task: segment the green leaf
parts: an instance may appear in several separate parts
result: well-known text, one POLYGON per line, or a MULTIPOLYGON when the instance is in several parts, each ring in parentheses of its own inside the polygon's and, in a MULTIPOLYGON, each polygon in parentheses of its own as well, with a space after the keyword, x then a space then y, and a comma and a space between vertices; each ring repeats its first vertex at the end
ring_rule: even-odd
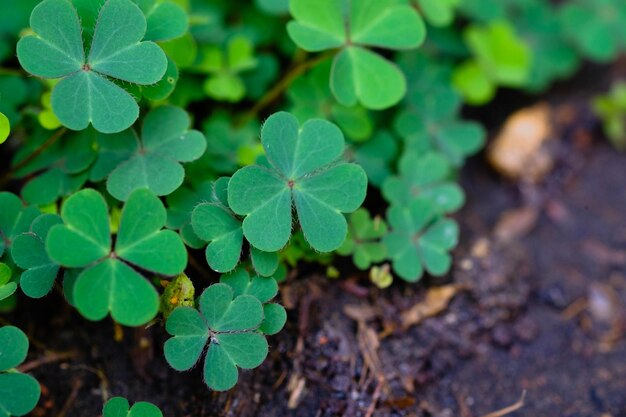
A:
POLYGON ((235 298, 241 295, 251 295, 257 298, 262 303, 266 303, 275 297, 278 292, 278 285, 275 279, 268 277, 255 276, 251 278, 249 274, 243 269, 238 269, 231 273, 222 275, 219 282, 226 284, 233 290, 235 298))
POLYGON ((24 361, 27 355, 29 342, 25 334, 19 328, 12 326, 0 327, 0 415, 7 416, 22 416, 27 414, 34 409, 39 400, 40 394, 40 387, 37 381, 30 376, 11 370, 24 361))
POLYGON ((33 298, 40 298, 46 295, 51 290, 59 270, 59 265, 51 260, 45 249, 45 241, 49 231, 54 225, 61 224, 62 220, 59 216, 51 214, 43 214, 33 221, 30 232, 22 234, 16 237, 13 243, 11 253, 16 264, 21 268, 27 270, 21 274, 20 286, 26 295, 33 298))
POLYGON ((337 251, 341 255, 352 255, 355 266, 362 270, 368 269, 372 263, 378 263, 383 261, 386 256, 386 250, 380 239, 384 237, 387 233, 387 225, 383 220, 377 217, 373 220, 368 212, 365 208, 360 208, 349 216, 349 233, 347 239, 337 251))
POLYGON ((267 335, 273 335, 279 332, 283 328, 285 324, 287 319, 287 315, 286 311, 283 306, 275 303, 268 303, 263 306, 264 317, 264 321, 259 328, 259 331, 267 335))
POLYGON ((399 175, 390 177, 384 182, 382 190, 384 198, 392 204, 405 206, 418 197, 422 197, 431 201, 438 211, 445 213, 454 212, 461 208, 465 200, 464 194, 460 186, 450 180, 452 171, 449 163, 442 155, 435 153, 428 153, 420 156, 413 152, 406 152, 399 161, 399 175))
POLYGON ((421 198, 416 198, 407 207, 391 206, 386 214, 392 231, 382 239, 387 249, 389 256, 392 261, 393 270, 403 279, 410 282, 415 282, 421 278, 425 269, 434 276, 444 275, 449 269, 451 265, 451 258, 448 252, 458 243, 459 228, 454 221, 440 217, 431 201, 421 198))
POLYGON ((166 275, 175 275, 182 272, 187 264, 187 252, 179 237, 171 230, 161 230, 166 223, 166 212, 162 202, 147 189, 139 189, 131 194, 122 211, 117 239, 114 252, 123 259, 146 270, 166 275), (159 253, 158 258, 153 255, 159 253))
POLYGON ((124 397, 113 397, 105 404, 102 413, 104 417, 163 417, 163 415, 159 408, 148 402, 137 402, 131 408, 129 403, 124 397))
POLYGON ((353 46, 344 49, 334 60, 330 82, 331 90, 339 102, 346 106, 352 106, 358 102, 369 109, 381 110, 392 106, 398 103, 406 92, 406 81, 403 74, 397 66, 379 55, 361 47, 353 46))
POLYGON ((459 0, 417 0, 422 12, 429 23, 434 26, 441 27, 450 25, 454 19, 454 8, 462 2, 459 0))
POLYGON ((129 326, 138 326, 152 320, 158 311, 159 305, 158 295, 152 284, 126 264, 116 259, 107 259, 85 270, 79 276, 74 286, 74 297, 77 309, 89 320, 102 320, 110 311, 112 318, 121 324, 129 326))
POLYGON ((4 143, 8 137, 10 133, 10 128, 11 128, 9 119, 1 112, 0 113, 0 144, 4 143))
POLYGON ((46 240, 46 251, 53 261, 65 267, 84 267, 108 255, 111 249, 111 241, 107 206, 103 197, 96 191, 89 189, 85 189, 69 197, 62 206, 61 215, 65 224, 51 227, 46 240))
POLYGON ((24 361, 27 355, 29 343, 25 334, 19 329, 13 326, 5 326, 0 328, 0 371, 5 371, 16 367, 24 361))
POLYGON ((344 7, 342 0, 293 0, 289 2, 290 13, 295 20, 288 23, 287 28, 289 35, 296 44, 302 48, 312 52, 335 48, 342 46, 346 41, 345 24, 342 14, 344 7))
POLYGON ((9 416, 24 416, 31 412, 35 407, 39 401, 41 390, 39 384, 32 376, 20 373, 2 373, 0 376, 0 411, 9 416))
POLYGON ((343 154, 344 140, 340 130, 331 123, 321 120, 310 120, 300 128, 296 118, 288 113, 282 112, 272 115, 264 124, 261 135, 263 145, 272 168, 253 166, 242 168, 231 178, 228 189, 229 206, 236 214, 244 216, 243 231, 246 238, 255 247, 263 251, 272 252, 281 249, 289 240, 292 224, 291 207, 293 202, 306 238, 313 248, 320 251, 331 251, 340 246, 345 237, 347 226, 342 213, 352 212, 358 208, 364 199, 367 180, 364 171, 356 165, 334 162, 343 154))
POLYGON ((108 79, 110 78, 141 85, 154 84, 162 78, 167 68, 167 60, 162 50, 153 42, 142 42, 147 26, 145 17, 139 8, 129 0, 107 0, 100 9, 87 56, 85 54, 78 12, 71 2, 64 0, 44 0, 32 12, 30 22, 35 35, 24 36, 17 45, 18 59, 25 70, 34 75, 45 78, 63 78, 52 91, 52 108, 61 123, 73 130, 82 130, 91 123, 96 130, 106 133, 114 133, 126 129, 137 119, 139 112, 138 105, 126 91, 108 79), (121 18, 127 23, 122 26, 118 25, 121 18))
POLYGON ((184 176, 184 170, 180 163, 192 161, 201 157, 206 148, 206 141, 203 135, 198 131, 188 129, 191 122, 189 116, 184 110, 175 107, 163 106, 152 110, 144 120, 140 145, 135 154, 129 159, 119 164, 110 174, 107 181, 107 190, 117 199, 125 201, 135 189, 146 188, 158 196, 170 194, 182 184, 184 176))
MULTIPOLYGON (((350 13, 350 40, 357 44, 390 49, 409 49, 418 47, 424 41, 426 32, 425 26, 419 14, 409 5, 393 4, 395 2, 383 2, 375 0, 350 1, 351 8, 350 13)), ((335 8, 335 12, 340 10, 335 8)))
POLYGON ((12 193, 6 192, 0 192, 0 207, 3 207, 0 211, 0 257, 4 254, 5 249, 10 249, 11 243, 19 234, 27 232, 32 222, 40 213, 38 209, 31 206, 25 207, 20 199, 12 193))
POLYGON ((252 246, 250 248, 250 256, 253 267, 256 272, 260 275, 266 277, 272 276, 278 267, 279 263, 279 258, 277 252, 268 252, 262 251, 252 246))
POLYGON ((197 206, 193 211, 191 218, 191 223, 195 233, 200 239, 210 242, 206 249, 206 259, 209 266, 214 270, 218 272, 227 272, 235 268, 239 262, 241 254, 243 242, 243 234, 241 222, 231 214, 228 210, 217 204, 213 203, 205 203, 197 206))
POLYGON ((143 324, 154 318, 159 306, 158 294, 150 282, 129 266, 126 262, 150 271, 167 275, 176 275, 183 271, 187 263, 187 253, 179 236, 171 230, 161 230, 166 220, 166 213, 161 201, 148 190, 142 189, 132 193, 122 210, 114 253, 110 250, 111 241, 107 208, 102 196, 94 190, 83 190, 68 198, 61 210, 64 225, 56 225, 51 228, 46 241, 47 252, 53 260, 66 267, 87 267, 80 274, 71 288, 71 298, 80 312, 90 320, 100 320, 110 312, 113 318, 121 324, 133 326, 143 324))
POLYGON ((147 21, 147 30, 143 39, 153 41, 162 41, 175 39, 185 34, 189 25, 189 19, 184 9, 179 5, 171 1, 143 0, 132 0, 138 4, 144 13, 147 21))
POLYGON ((258 299, 250 295, 235 295, 231 287, 225 284, 214 284, 205 290, 199 300, 201 314, 188 307, 179 307, 170 315, 165 328, 173 337, 166 341, 164 349, 166 359, 171 366, 178 370, 190 369, 199 359, 207 342, 209 343, 204 366, 204 375, 205 383, 214 390, 223 391, 232 388, 238 379, 237 367, 249 370, 260 365, 267 355, 268 346, 264 337, 256 331, 263 319, 263 307, 258 299))

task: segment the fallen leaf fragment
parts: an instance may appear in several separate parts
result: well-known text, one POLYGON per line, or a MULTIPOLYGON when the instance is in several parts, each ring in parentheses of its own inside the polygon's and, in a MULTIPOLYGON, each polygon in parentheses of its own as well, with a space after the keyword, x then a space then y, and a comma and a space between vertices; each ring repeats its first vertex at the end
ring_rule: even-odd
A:
POLYGON ((551 169, 553 165, 553 158, 546 144, 552 136, 552 127, 551 123, 552 113, 551 109, 545 102, 530 107, 522 109, 514 113, 508 118, 500 132, 488 150, 488 159, 492 166, 502 174, 512 179, 518 180, 520 179, 535 183, 539 182, 551 169))
POLYGON ((417 304, 402 314, 402 325, 403 329, 419 324, 425 319, 436 315, 444 311, 452 299, 463 287, 455 284, 442 286, 429 289, 423 302, 417 304))

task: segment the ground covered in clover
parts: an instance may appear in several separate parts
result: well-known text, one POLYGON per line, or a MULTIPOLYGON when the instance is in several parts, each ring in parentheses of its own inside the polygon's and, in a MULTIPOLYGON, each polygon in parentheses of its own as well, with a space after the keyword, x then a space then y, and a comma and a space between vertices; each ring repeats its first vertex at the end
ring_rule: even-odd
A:
MULTIPOLYGON (((24 299, 11 319, 28 333, 33 347, 24 366, 42 383, 42 400, 32 416, 97 416, 105 393, 150 401, 161 407, 166 416, 294 416, 303 417, 334 416, 496 417, 501 416, 626 416, 626 304, 626 155, 617 152, 604 141, 588 108, 587 98, 602 86, 592 85, 585 89, 580 85, 605 68, 590 68, 569 84, 557 87, 543 97, 553 129, 551 142, 537 151, 551 162, 535 183, 524 180, 505 180, 486 163, 484 153, 471 160, 461 174, 469 202, 458 217, 463 229, 452 272, 446 278, 407 285, 397 282, 388 290, 376 290, 363 275, 339 263, 343 278, 329 281, 316 267, 303 265, 281 288, 281 297, 290 314, 285 330, 270 339, 271 354, 258 370, 243 372, 237 387, 226 393, 210 393, 203 383, 200 368, 180 375, 168 367, 161 351, 166 335, 160 323, 141 330, 115 328, 112 322, 89 323, 62 301, 58 292, 42 301, 24 299)), ((468 115, 485 122, 494 137, 511 110, 534 105, 537 101, 503 92, 492 105, 468 115)), ((210 284, 198 278, 199 288, 210 284)))

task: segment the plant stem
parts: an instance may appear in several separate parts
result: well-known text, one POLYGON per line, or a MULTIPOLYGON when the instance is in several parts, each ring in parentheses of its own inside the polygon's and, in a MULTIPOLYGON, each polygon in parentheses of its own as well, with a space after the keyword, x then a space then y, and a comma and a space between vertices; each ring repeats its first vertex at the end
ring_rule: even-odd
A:
POLYGON ((242 114, 235 124, 237 126, 241 126, 255 117, 263 110, 279 98, 295 79, 308 70, 314 67, 323 61, 335 55, 337 51, 335 50, 330 50, 309 60, 303 61, 293 66, 277 84, 271 89, 248 111, 242 114))
POLYGON ((27 157, 23 160, 18 163, 14 166, 0 178, 0 186, 2 186, 12 178, 16 172, 27 165, 31 162, 44 151, 53 145, 67 132, 67 128, 62 128, 57 130, 53 135, 44 142, 32 153, 27 157))

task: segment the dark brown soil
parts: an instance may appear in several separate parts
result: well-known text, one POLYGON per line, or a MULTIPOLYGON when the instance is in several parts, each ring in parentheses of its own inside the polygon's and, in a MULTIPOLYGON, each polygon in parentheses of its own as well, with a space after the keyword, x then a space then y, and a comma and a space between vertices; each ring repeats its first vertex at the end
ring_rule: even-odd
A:
POLYGON ((75 357, 42 364, 30 370, 44 386, 42 399, 33 416, 99 416, 104 396, 123 395, 132 401, 147 400, 159 405, 167 416, 300 416, 395 416, 480 417, 514 404, 525 390, 525 404, 510 416, 626 416, 626 212, 626 158, 595 137, 586 108, 558 106, 561 112, 576 115, 560 127, 554 151, 557 165, 539 186, 503 182, 478 156, 461 174, 469 201, 459 218, 463 228, 461 245, 456 251, 454 272, 444 280, 424 280, 415 286, 396 282, 390 290, 376 290, 362 277, 346 275, 342 280, 330 280, 304 272, 281 288, 282 298, 289 310, 287 329, 270 339, 271 355, 259 369, 243 372, 236 388, 226 394, 211 393, 204 387, 200 368, 181 375, 170 369, 161 355, 165 335, 160 323, 145 330, 123 329, 117 342, 113 322, 89 323, 77 314, 56 293, 42 301, 24 300, 9 319, 27 331, 33 342, 28 361, 45 360, 72 350, 75 357), (413 306, 430 306, 425 297, 432 288, 450 283, 457 296, 437 315, 404 329, 405 315, 413 306))

